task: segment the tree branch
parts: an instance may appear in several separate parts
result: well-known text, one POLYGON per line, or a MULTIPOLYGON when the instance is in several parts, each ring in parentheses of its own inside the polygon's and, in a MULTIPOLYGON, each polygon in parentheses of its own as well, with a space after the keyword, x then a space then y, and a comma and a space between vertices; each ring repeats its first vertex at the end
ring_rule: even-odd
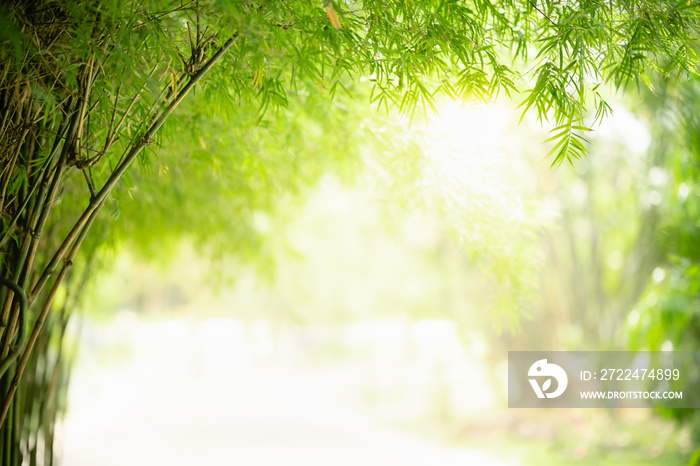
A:
POLYGON ((124 173, 143 148, 147 146, 168 118, 190 92, 195 85, 199 82, 233 45, 237 39, 237 34, 226 42, 206 64, 194 75, 177 96, 168 106, 128 153, 123 161, 119 164, 100 191, 91 199, 90 203, 67 236, 43 271, 39 279, 29 295, 30 306, 41 291, 58 264, 63 258, 73 242, 91 222, 90 219, 101 206, 106 198, 118 182, 124 173))

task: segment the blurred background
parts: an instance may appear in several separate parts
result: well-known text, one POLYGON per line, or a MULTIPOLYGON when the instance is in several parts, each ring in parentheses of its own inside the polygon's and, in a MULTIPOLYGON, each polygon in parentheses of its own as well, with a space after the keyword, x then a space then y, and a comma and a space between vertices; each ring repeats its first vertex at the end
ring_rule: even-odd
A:
MULTIPOLYGON (((492 105, 441 103, 437 115, 414 118, 349 111, 353 116, 303 128, 302 135, 269 130, 280 138, 300 137, 295 146, 359 154, 353 161, 337 157, 334 165, 293 168, 303 187, 286 186, 284 158, 276 166, 246 159, 239 165, 251 187, 204 200, 197 193, 231 179, 224 164, 194 177, 169 172, 167 159, 150 169, 158 181, 125 190, 112 212, 121 229, 96 250, 94 268, 61 343, 71 367, 67 412, 56 433, 64 465, 217 464, 268 465, 362 464, 373 465, 688 464, 700 438, 700 424, 694 410, 507 409, 506 367, 508 350, 697 350, 699 328, 696 230, 700 216, 692 118, 679 116, 696 100, 693 88, 672 97, 640 96, 633 101, 610 97, 613 113, 591 134, 591 156, 557 168, 550 167, 546 131, 506 99, 492 105), (165 188, 174 193, 169 202, 153 194, 165 188)), ((213 149, 206 135, 192 137, 190 169, 213 149)))

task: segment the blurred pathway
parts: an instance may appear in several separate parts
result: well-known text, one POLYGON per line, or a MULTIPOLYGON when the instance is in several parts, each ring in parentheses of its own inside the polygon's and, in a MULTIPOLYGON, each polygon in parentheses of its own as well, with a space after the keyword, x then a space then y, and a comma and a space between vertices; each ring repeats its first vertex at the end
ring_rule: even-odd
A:
POLYGON ((164 373, 154 375, 153 366, 131 366, 119 371, 100 369, 89 374, 89 381, 78 369, 74 383, 90 385, 91 396, 75 404, 65 423, 63 466, 186 465, 303 466, 462 466, 469 465, 502 466, 516 464, 497 460, 482 452, 449 448, 431 443, 422 438, 380 425, 345 406, 336 396, 347 381, 348 374, 316 371, 310 373, 258 370, 234 377, 187 377, 164 373))

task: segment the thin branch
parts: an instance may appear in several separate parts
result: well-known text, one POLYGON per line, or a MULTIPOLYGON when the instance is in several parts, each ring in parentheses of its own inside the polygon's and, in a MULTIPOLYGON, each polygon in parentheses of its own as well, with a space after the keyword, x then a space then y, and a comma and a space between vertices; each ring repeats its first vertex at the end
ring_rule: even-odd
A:
POLYGON ((557 25, 554 21, 537 6, 536 1, 528 0, 528 3, 545 18, 553 25, 557 25))
POLYGON ((158 119, 134 146, 114 171, 101 190, 97 193, 60 246, 47 266, 29 295, 30 306, 53 273, 58 263, 63 257, 92 214, 110 193, 127 169, 143 148, 147 146, 164 123, 192 89, 234 44, 237 39, 237 34, 226 42, 208 62, 194 75, 178 95, 164 111, 158 119))

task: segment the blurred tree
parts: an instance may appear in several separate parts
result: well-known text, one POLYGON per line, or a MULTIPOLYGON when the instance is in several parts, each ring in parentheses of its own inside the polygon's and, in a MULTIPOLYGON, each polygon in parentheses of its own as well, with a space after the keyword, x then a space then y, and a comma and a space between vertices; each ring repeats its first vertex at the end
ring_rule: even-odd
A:
MULTIPOLYGON (((534 110, 542 121, 553 121, 553 165, 584 155, 587 128, 609 111, 597 89, 605 81, 621 87, 641 79, 650 86, 658 76, 697 74, 698 3, 694 1, 623 1, 533 2, 476 0, 470 3, 433 1, 296 2, 206 1, 44 1, 10 0, 1 6, 0 150, 1 278, 18 286, 2 287, 0 363, 3 372, 0 441, 3 464, 21 464, 25 456, 37 464, 40 438, 49 445, 44 463, 51 463, 52 417, 57 401, 35 404, 60 379, 60 355, 48 351, 61 337, 67 316, 51 308, 67 309, 80 290, 81 279, 62 289, 80 248, 101 210, 115 189, 119 197, 139 196, 136 179, 170 167, 173 175, 149 206, 163 202, 163 210, 153 209, 153 227, 196 232, 205 242, 211 230, 232 227, 255 248, 247 219, 256 208, 264 208, 275 200, 275 181, 267 181, 267 171, 280 160, 272 154, 310 162, 279 164, 268 176, 303 182, 321 170, 325 160, 342 160, 350 143, 344 132, 327 128, 322 103, 307 121, 317 121, 303 128, 278 121, 278 128, 288 130, 286 138, 262 137, 256 133, 267 124, 264 115, 297 99, 304 112, 311 99, 351 92, 352 81, 368 80, 372 86, 372 100, 382 107, 394 106, 411 115, 432 105, 437 92, 464 100, 475 97, 486 101, 521 84, 527 93, 522 107, 534 110), (179 143, 188 155, 156 167, 154 146, 166 146, 176 154, 179 143), (197 156, 196 144, 203 150, 231 145, 253 153, 226 151, 210 159, 197 156), (221 177, 197 178, 203 160, 204 170, 220 170, 221 177), (239 224, 224 216, 228 203, 243 221, 239 224), (168 135, 160 133, 176 110, 180 112, 168 135), (127 170, 137 158, 143 167, 137 176, 127 170), (174 222, 181 212, 202 212, 195 223, 189 215, 174 222), (199 98, 182 106, 197 84, 199 98), (310 136, 319 146, 306 154, 310 136), (29 312, 22 305, 20 290, 27 296, 29 312), (32 328, 24 345, 24 327, 32 328), (583 120, 592 107, 592 122, 583 120), (267 152, 270 145, 284 150, 267 152)), ((82 263, 92 261, 97 243, 113 236, 114 225, 107 225, 89 239, 82 263)))
MULTIPOLYGON (((626 333, 628 345, 633 349, 657 351, 661 350, 700 351, 700 309, 697 298, 700 288, 700 148, 700 121, 697 114, 697 107, 700 102, 700 84, 694 80, 681 86, 674 83, 661 82, 657 93, 647 95, 644 102, 658 123, 657 130, 663 133, 664 138, 659 138, 669 154, 665 165, 668 175, 668 186, 658 203, 659 216, 656 243, 661 255, 661 259, 651 274, 641 297, 627 314, 626 333)), ((697 410, 661 408, 662 413, 690 425, 693 442, 697 448, 700 444, 700 417, 697 410)), ((700 373, 687 375, 679 389, 697 392, 700 388, 700 373)), ((700 452, 699 448, 695 453, 696 461, 700 452)))
POLYGON ((620 104, 610 124, 611 131, 596 136, 590 159, 577 163, 575 170, 569 173, 561 172, 544 186, 543 194, 551 197, 562 212, 554 227, 544 235, 543 242, 546 258, 541 284, 543 313, 529 325, 525 334, 538 334, 530 343, 537 341, 543 347, 609 349, 624 347, 623 331, 626 315, 643 293, 652 276, 652 271, 664 261, 664 255, 659 244, 658 232, 662 213, 659 204, 668 194, 668 163, 671 158, 667 145, 667 129, 660 126, 644 104, 634 97, 620 104))

